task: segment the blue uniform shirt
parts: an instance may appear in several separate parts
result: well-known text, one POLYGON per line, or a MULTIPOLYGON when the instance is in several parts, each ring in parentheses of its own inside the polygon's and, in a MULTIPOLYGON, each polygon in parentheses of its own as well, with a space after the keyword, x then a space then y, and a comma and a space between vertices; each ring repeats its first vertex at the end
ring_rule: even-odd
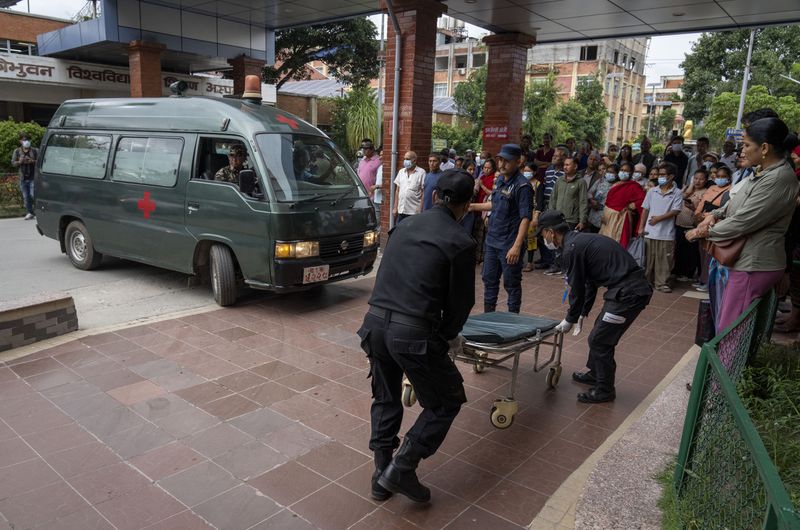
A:
POLYGON ((498 177, 491 195, 492 207, 486 239, 486 244, 495 248, 506 250, 513 246, 519 231, 519 226, 523 218, 532 219, 533 199, 533 188, 519 171, 515 175, 506 180, 502 175, 498 177))
POLYGON ((432 193, 438 182, 439 177, 443 171, 438 171, 436 172, 428 172, 424 178, 423 201, 423 210, 427 210, 433 207, 433 200, 432 193))

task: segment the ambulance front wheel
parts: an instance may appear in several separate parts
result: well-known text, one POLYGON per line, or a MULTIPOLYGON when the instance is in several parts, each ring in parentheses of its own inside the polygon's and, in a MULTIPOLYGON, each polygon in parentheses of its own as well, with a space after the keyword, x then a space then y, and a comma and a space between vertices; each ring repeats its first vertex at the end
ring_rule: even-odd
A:
POLYGON ((94 249, 92 239, 85 225, 80 221, 71 221, 67 227, 64 234, 64 243, 66 252, 72 264, 77 268, 83 270, 91 270, 97 268, 102 261, 103 255, 94 249))
POLYGON ((233 257, 230 250, 226 245, 216 244, 210 247, 210 265, 211 282, 214 298, 218 305, 223 306, 229 306, 234 304, 236 300, 238 292, 236 280, 236 275, 233 257))

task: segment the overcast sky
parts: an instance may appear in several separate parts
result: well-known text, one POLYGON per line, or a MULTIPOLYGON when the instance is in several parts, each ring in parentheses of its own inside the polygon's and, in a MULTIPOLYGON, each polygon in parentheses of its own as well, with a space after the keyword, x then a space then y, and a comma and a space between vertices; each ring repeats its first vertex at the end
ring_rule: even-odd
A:
MULTIPOLYGON (((647 82, 659 82, 659 76, 666 75, 676 75, 682 73, 678 66, 683 59, 685 54, 690 51, 692 42, 698 38, 699 34, 688 34, 683 35, 656 37, 652 38, 649 52, 646 63, 647 82)), ((26 11, 29 3, 32 13, 61 18, 71 18, 86 4, 86 0, 22 0, 12 9, 26 11)), ((469 34, 477 37, 486 31, 471 25, 469 34)), ((379 25, 379 17, 374 17, 374 21, 379 25)))

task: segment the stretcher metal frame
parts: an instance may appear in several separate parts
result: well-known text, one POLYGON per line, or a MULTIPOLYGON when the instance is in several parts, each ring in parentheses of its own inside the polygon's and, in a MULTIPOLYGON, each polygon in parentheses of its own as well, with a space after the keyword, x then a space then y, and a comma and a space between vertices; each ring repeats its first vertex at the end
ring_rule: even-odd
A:
MULTIPOLYGON (((544 369, 550 367, 545 379, 549 390, 555 389, 559 381, 562 371, 563 334, 554 328, 543 331, 537 328, 532 335, 504 343, 489 343, 464 340, 461 350, 451 350, 449 354, 452 360, 471 364, 475 373, 482 373, 487 366, 499 366, 512 358, 510 389, 507 397, 495 400, 490 412, 490 419, 493 426, 500 429, 506 429, 512 425, 518 406, 515 396, 520 357, 523 352, 533 350, 534 358, 534 372, 538 373, 544 369), (550 346, 550 357, 540 363, 540 349, 542 345, 550 346)), ((411 406, 416 400, 413 388, 408 380, 404 379, 402 401, 405 406, 411 406)))

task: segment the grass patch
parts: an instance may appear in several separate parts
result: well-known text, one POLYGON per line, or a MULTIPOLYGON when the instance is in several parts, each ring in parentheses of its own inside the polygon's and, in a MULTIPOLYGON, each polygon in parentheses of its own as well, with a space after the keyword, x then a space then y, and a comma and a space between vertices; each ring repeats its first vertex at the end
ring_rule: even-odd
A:
MULTIPOLYGON (((743 373, 737 388, 738 393, 774 464, 796 510, 800 507, 800 342, 789 346, 770 344, 763 345, 743 373)), ((724 471, 720 474, 715 473, 716 469, 707 467, 697 475, 688 471, 694 484, 693 491, 678 498, 675 493, 673 479, 676 463, 674 459, 667 468, 654 477, 662 486, 662 495, 658 503, 662 513, 662 528, 669 530, 703 528, 703 518, 707 518, 709 510, 714 510, 715 497, 724 492, 737 481, 744 480, 743 476, 731 476, 724 471), (733 480, 728 487, 725 480, 733 480)), ((742 451, 741 445, 733 452, 728 451, 724 440, 714 441, 712 429, 704 454, 708 461, 749 459, 742 451)), ((740 506, 739 510, 757 512, 763 504, 764 490, 750 501, 740 506)), ((720 425, 719 436, 725 437, 726 429, 720 425)))
POLYGON ((23 207, 11 206, 0 206, 0 218, 6 218, 21 217, 25 215, 25 210, 23 207))

